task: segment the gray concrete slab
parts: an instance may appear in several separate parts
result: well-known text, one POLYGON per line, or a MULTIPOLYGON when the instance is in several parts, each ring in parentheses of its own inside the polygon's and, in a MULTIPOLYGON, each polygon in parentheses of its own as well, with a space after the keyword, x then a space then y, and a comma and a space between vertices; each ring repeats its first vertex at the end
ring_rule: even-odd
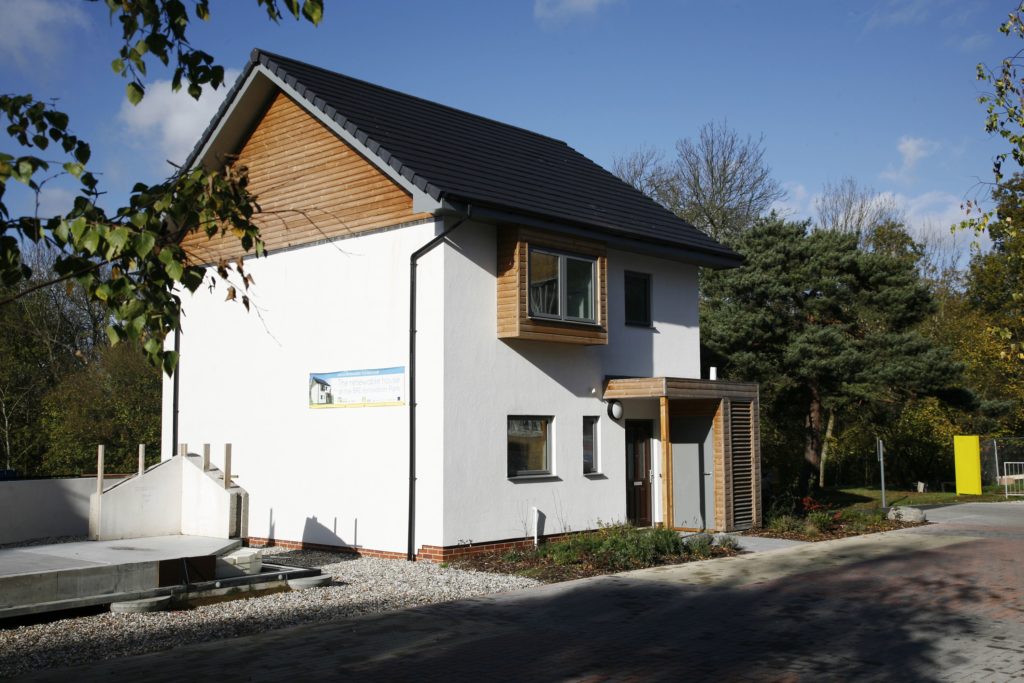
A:
POLYGON ((159 587, 159 565, 161 561, 222 554, 240 546, 239 540, 192 536, 164 536, 138 539, 92 542, 80 542, 0 550, 0 618, 99 604, 113 600, 144 597, 159 587))
POLYGON ((0 577, 95 567, 156 561, 179 558, 222 554, 240 546, 240 541, 207 537, 178 535, 111 541, 91 541, 0 550, 0 577))

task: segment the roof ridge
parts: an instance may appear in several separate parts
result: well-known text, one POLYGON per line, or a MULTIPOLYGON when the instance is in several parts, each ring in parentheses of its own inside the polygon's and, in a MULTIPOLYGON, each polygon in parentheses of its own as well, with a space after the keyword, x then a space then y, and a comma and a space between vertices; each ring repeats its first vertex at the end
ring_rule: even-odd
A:
POLYGON ((519 126, 438 102, 336 71, 318 66, 259 48, 254 48, 252 52, 252 60, 258 63, 261 55, 287 71, 286 67, 275 60, 279 60, 292 63, 361 84, 375 90, 387 92, 418 101, 431 107, 435 107, 458 113, 469 117, 526 133, 532 136, 555 142, 565 146, 571 148, 566 141, 519 126))

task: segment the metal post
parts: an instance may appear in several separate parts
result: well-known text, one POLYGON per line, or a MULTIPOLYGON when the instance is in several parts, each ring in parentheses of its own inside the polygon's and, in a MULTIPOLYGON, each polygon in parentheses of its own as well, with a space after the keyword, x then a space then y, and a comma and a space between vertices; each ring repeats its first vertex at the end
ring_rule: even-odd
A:
POLYGON ((139 444, 138 451, 138 475, 141 476, 144 474, 146 468, 145 463, 145 454, 146 448, 145 444, 139 444))
POLYGON ((224 488, 228 490, 231 486, 231 470, 232 448, 230 443, 225 443, 224 462, 224 488))
MULTIPOLYGON (((996 474, 996 485, 998 486, 1001 477, 1000 472, 998 449, 998 443, 996 439, 992 439, 993 448, 995 460, 996 474)), ((1004 497, 1008 500, 1008 480, 1004 480, 1004 497)))
POLYGON ((883 508, 887 507, 884 468, 884 444, 880 437, 877 441, 877 452, 880 465, 881 485, 881 500, 883 508))
POLYGON ((209 471, 210 467, 210 445, 211 444, 207 443, 203 445, 202 468, 203 473, 209 471))

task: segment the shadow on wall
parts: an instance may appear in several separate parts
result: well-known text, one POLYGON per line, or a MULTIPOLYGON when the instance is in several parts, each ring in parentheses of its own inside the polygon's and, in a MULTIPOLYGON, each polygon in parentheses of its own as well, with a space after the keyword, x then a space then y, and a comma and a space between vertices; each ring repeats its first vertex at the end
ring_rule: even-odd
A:
POLYGON ((301 542, 313 544, 336 546, 354 546, 356 542, 348 543, 337 534, 337 517, 333 517, 332 527, 329 527, 320 522, 316 516, 306 517, 301 542))

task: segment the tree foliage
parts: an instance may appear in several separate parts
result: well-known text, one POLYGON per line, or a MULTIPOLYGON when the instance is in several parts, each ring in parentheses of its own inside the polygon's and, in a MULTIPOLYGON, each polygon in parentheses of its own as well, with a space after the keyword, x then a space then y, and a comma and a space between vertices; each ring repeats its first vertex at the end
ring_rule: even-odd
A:
MULTIPOLYGON (((174 352, 164 348, 164 338, 179 326, 180 304, 179 287, 194 291, 203 283, 205 271, 181 246, 181 238, 190 233, 234 235, 247 252, 261 253, 262 244, 253 218, 260 208, 248 190, 246 170, 228 165, 222 170, 198 168, 182 169, 160 184, 135 183, 127 205, 107 212, 99 203, 100 192, 96 176, 86 169, 92 153, 88 144, 73 133, 68 116, 49 103, 27 94, 0 94, 0 120, 5 121, 7 133, 19 147, 15 153, 0 151, 0 281, 9 288, 29 279, 33 273, 21 254, 24 242, 47 247, 57 254, 52 265, 56 277, 0 298, 0 306, 54 282, 75 281, 83 288, 89 299, 101 303, 111 316, 107 333, 113 343, 128 339, 141 345, 152 362, 170 373, 178 360, 174 352), (80 187, 72 210, 63 216, 11 216, 3 200, 8 181, 20 182, 37 193, 55 165, 78 180, 80 187), (64 156, 60 162, 43 157, 55 148, 64 156)), ((193 0, 190 12, 181 0, 104 0, 112 16, 121 26, 123 44, 111 67, 128 81, 127 98, 137 104, 146 93, 142 81, 151 58, 173 69, 172 88, 184 88, 197 99, 206 87, 217 88, 223 84, 224 71, 211 55, 192 46, 187 36, 190 21, 209 19, 210 0, 193 0)), ((322 16, 322 0, 257 0, 272 21, 279 21, 285 13, 317 24, 322 16)), ((243 288, 250 283, 241 258, 234 263, 221 262, 216 273, 226 280, 233 271, 243 288)))
POLYGON ((740 236, 733 245, 747 260, 741 268, 707 273, 701 321, 704 344, 725 363, 723 371, 727 377, 762 382, 766 419, 779 425, 784 442, 775 445, 788 451, 801 443, 805 465, 803 483, 817 473, 826 439, 826 413, 848 410, 883 420, 886 414, 914 396, 938 392, 957 382, 958 369, 945 350, 923 335, 917 327, 935 307, 928 288, 915 268, 919 254, 900 226, 890 225, 875 233, 874 242, 862 248, 856 234, 822 230, 810 231, 807 223, 785 221, 771 216, 740 236))
POLYGON ((148 444, 154 458, 159 457, 154 446, 160 443, 161 380, 159 372, 146 362, 146 358, 129 345, 101 346, 95 360, 63 376, 42 400, 42 433, 47 449, 42 462, 42 470, 50 474, 67 474, 87 472, 95 468, 96 444, 106 445, 106 468, 113 472, 133 472, 136 466, 138 444, 148 444))
POLYGON ((680 139, 676 144, 676 157, 667 164, 654 148, 645 148, 613 161, 613 172, 622 179, 717 240, 730 243, 746 230, 778 200, 786 194, 773 177, 765 158, 764 138, 744 137, 724 122, 709 122, 702 126, 695 138, 680 139))

